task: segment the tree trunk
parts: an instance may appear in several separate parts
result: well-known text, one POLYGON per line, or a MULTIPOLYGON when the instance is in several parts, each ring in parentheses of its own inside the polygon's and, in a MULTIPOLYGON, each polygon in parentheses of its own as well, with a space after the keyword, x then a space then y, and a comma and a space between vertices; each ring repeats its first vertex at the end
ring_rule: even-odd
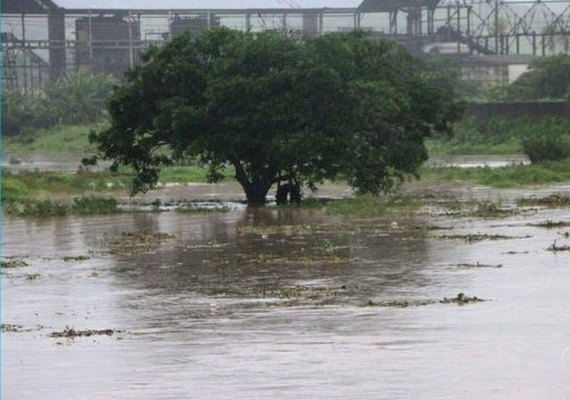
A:
POLYGON ((236 171, 236 178, 244 190, 247 200, 248 206, 265 206, 267 194, 272 184, 270 180, 266 179, 259 179, 251 181, 248 178, 241 163, 237 162, 232 162, 236 171))
POLYGON ((266 197, 270 187, 260 185, 252 184, 248 184, 247 186, 243 186, 246 195, 248 206, 261 206, 265 205, 266 201, 266 197))

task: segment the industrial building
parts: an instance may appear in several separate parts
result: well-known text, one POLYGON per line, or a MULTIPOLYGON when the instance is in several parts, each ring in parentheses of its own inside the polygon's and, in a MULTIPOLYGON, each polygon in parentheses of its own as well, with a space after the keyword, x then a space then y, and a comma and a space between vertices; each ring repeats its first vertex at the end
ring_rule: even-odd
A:
POLYGON ((152 45, 159 45, 186 31, 197 34, 210 27, 225 26, 237 29, 256 31, 271 29, 291 35, 310 36, 361 29, 369 32, 372 37, 398 40, 413 51, 465 57, 479 75, 486 56, 492 56, 494 68, 509 64, 497 60, 504 56, 506 60, 516 59, 519 64, 530 57, 570 51, 570 0, 519 0, 515 2, 492 0, 294 0, 138 0, 2 0, 2 15, 3 83, 5 87, 35 92, 48 79, 56 79, 67 71, 83 69, 96 73, 110 73, 120 78, 125 70, 138 64, 140 52, 152 45))

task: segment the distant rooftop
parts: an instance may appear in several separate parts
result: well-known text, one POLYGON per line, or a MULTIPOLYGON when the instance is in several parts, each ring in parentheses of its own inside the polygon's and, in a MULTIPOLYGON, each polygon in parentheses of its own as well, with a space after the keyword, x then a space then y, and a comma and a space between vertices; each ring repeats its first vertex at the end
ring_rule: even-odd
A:
POLYGON ((141 10, 148 9, 208 9, 212 10, 229 9, 273 9, 296 8, 356 8, 361 4, 362 0, 52 0, 59 6, 68 9, 137 9, 141 10))
POLYGON ((362 12, 382 12, 405 8, 426 7, 435 7, 441 0, 3 0, 3 13, 42 13, 59 8, 70 10, 139 10, 143 11, 162 10, 267 10, 284 10, 309 9, 354 10, 358 9, 362 12))
POLYGON ((392 11, 398 9, 406 8, 425 7, 436 7, 441 0, 363 0, 360 5, 360 9, 365 12, 381 12, 392 11))

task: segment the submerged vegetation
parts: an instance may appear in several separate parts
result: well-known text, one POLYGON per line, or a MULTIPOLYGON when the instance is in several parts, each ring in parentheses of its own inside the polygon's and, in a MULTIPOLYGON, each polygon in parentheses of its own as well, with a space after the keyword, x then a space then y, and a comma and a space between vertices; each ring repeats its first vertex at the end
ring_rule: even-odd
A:
POLYGON ((77 330, 73 328, 67 327, 62 331, 53 332, 50 336, 54 338, 68 338, 87 337, 99 335, 113 336, 117 332, 111 329, 97 330, 77 330))
POLYGON ((330 202, 326 207, 327 212, 331 215, 349 215, 355 217, 369 218, 370 217, 380 217, 398 211, 400 212, 405 211, 412 212, 418 208, 421 204, 418 200, 408 197, 395 196, 379 197, 367 195, 362 195, 350 198, 330 202))
POLYGON ((523 198, 517 200, 517 205, 522 206, 541 206, 550 208, 565 207, 570 207, 570 196, 559 194, 553 194, 546 197, 539 198, 535 197, 523 198))
POLYGON ((1 261, 1 268, 4 269, 8 269, 26 267, 30 265, 24 260, 19 258, 10 257, 12 258, 8 258, 4 261, 5 260, 1 261))

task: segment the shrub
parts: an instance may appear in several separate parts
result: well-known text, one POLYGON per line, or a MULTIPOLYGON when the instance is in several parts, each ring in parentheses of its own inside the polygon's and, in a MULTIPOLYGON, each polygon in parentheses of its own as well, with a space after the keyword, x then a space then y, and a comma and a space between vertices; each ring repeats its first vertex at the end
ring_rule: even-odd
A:
POLYGON ((45 102, 39 97, 29 94, 25 94, 18 91, 2 91, 2 134, 8 136, 15 136, 25 132, 27 128, 37 128, 41 126, 51 126, 55 121, 48 111, 45 102))
POLYGON ((533 164, 545 161, 557 161, 570 157, 570 122, 565 120, 557 119, 552 119, 539 122, 535 124, 526 126, 526 132, 521 132, 522 136, 522 144, 524 152, 529 158, 533 164))
POLYGON ((2 134, 11 136, 20 135, 27 131, 53 127, 57 124, 79 124, 95 122, 101 119, 103 115, 106 101, 116 81, 111 75, 91 75, 83 71, 69 73, 57 81, 46 84, 42 95, 26 94, 19 91, 2 91, 2 134))
POLYGON ((79 71, 67 74, 55 82, 48 83, 44 89, 45 100, 48 107, 59 123, 66 124, 79 124, 99 121, 103 114, 107 97, 109 96, 116 81, 111 75, 97 74, 99 75, 92 75, 84 71, 79 71))

